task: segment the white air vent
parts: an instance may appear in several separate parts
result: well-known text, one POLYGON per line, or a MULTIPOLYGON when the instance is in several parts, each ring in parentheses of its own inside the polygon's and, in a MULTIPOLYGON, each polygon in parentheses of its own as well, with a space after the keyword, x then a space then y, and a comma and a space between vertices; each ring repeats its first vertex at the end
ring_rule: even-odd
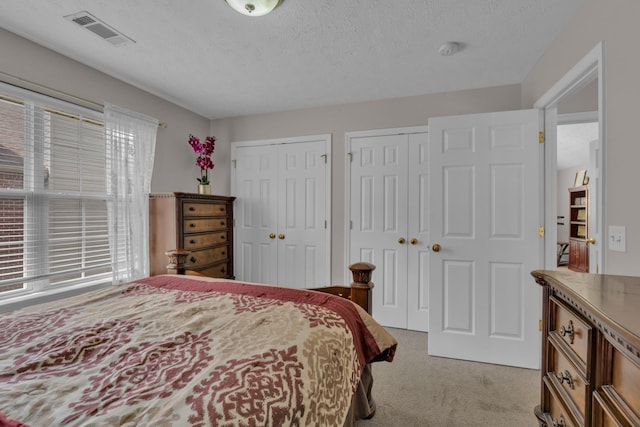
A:
POLYGON ((124 35, 86 11, 82 11, 77 13, 65 16, 64 18, 77 24, 99 36, 110 43, 115 46, 121 46, 132 43, 135 43, 135 41, 124 35))

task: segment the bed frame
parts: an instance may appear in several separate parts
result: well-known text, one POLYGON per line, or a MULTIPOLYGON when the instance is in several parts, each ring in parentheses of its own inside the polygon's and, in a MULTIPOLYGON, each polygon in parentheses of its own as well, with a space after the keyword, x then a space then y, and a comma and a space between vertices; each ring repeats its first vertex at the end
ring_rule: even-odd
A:
MULTIPOLYGON (((349 269, 352 273, 353 281, 350 286, 333 286, 314 288, 308 288, 313 290, 332 294, 344 298, 349 299, 363 308, 367 313, 371 314, 372 306, 372 290, 374 285, 371 281, 372 272, 376 267, 372 264, 364 262, 359 262, 349 266, 349 269)), ((191 251, 183 249, 172 249, 164 253, 169 257, 169 263, 166 270, 170 274, 197 275, 203 276, 202 274, 186 268, 187 262, 187 257, 191 251)))

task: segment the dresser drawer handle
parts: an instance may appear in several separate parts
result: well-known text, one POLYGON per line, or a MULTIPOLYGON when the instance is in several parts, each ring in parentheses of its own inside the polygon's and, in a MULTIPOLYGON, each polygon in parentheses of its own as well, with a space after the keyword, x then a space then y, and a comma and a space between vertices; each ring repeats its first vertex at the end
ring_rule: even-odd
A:
POLYGON ((560 331, 560 335, 564 337, 568 335, 570 340, 570 343, 573 344, 574 342, 575 333, 573 323, 571 319, 569 322, 569 327, 561 326, 560 331))
POLYGON ((225 273, 225 269, 223 267, 220 271, 221 273, 225 273))
POLYGON ((565 370, 564 373, 560 374, 561 375, 556 374, 556 377, 561 384, 565 381, 566 381, 568 386, 573 390, 575 388, 573 380, 571 375, 568 370, 565 370))
POLYGON ((563 415, 560 415, 559 419, 557 422, 554 420, 552 420, 553 424, 553 427, 566 427, 566 423, 564 418, 563 415))
POLYGON ((193 264, 194 263, 196 262, 196 258, 195 257, 191 257, 190 260, 193 264))
POLYGON ((189 207, 189 211, 193 212, 194 210, 195 212, 195 208, 193 207, 189 207))
POLYGON ((225 235, 221 235, 220 237, 223 241, 226 237, 225 235))
POLYGON ((225 250, 224 252, 223 250, 221 253, 222 256, 225 256, 226 254, 225 250))
POLYGON ((195 244, 197 242, 193 239, 192 239, 188 242, 191 244, 195 244))
POLYGON ((225 226, 225 222, 223 221, 221 221, 220 224, 221 226, 225 226))
POLYGON ((196 224, 195 223, 191 223, 190 222, 189 227, 194 228, 196 227, 196 224))

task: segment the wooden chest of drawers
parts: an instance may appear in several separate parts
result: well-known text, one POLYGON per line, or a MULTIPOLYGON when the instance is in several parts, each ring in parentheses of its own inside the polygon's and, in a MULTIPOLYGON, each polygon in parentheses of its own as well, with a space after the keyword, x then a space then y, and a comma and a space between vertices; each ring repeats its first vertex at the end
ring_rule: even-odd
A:
POLYGON ((541 403, 535 412, 541 425, 554 426, 640 426, 640 278, 634 277, 553 271, 533 271, 533 275, 538 283, 544 286, 542 346, 542 386, 541 403))
POLYGON ((165 254, 166 250, 181 248, 192 251, 187 258, 187 268, 212 277, 234 278, 233 261, 233 197, 182 193, 169 193, 165 194, 151 194, 149 203, 150 215, 150 275, 164 274, 169 260, 165 254))

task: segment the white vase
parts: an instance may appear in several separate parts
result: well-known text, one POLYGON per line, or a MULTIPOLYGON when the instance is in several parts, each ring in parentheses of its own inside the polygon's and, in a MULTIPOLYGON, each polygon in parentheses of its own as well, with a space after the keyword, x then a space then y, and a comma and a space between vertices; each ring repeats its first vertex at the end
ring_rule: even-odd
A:
POLYGON ((198 194, 211 194, 211 185, 209 184, 199 184, 198 187, 198 194))

